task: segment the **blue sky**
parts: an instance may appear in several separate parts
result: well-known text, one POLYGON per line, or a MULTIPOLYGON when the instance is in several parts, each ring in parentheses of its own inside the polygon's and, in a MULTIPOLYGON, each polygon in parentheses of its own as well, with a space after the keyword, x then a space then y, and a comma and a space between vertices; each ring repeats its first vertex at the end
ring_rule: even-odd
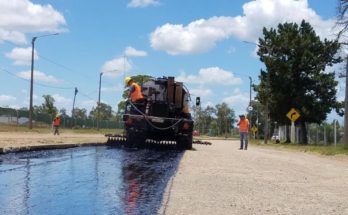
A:
MULTIPOLYGON (((311 23, 321 38, 333 38, 337 4, 336 0, 206 0, 110 0, 98 1, 88 0, 82 1, 60 0, 0 0, 0 107, 29 107, 29 82, 31 51, 31 37, 59 32, 59 35, 38 38, 35 43, 34 105, 41 105, 42 95, 49 94, 55 98, 57 108, 67 108, 68 115, 71 111, 75 86, 79 91, 76 98, 76 107, 90 109, 97 104, 99 75, 103 71, 101 101, 110 105, 116 110, 117 104, 121 98, 124 77, 139 74, 147 74, 155 77, 172 76, 185 83, 193 95, 193 99, 199 95, 204 106, 225 102, 238 113, 245 112, 249 99, 249 75, 257 84, 259 71, 263 66, 255 55, 256 46, 241 41, 256 42, 258 37, 262 36, 261 27, 274 27, 281 22, 300 22, 303 18, 311 23)), ((338 97, 341 101, 344 97, 344 81, 339 79, 338 97)), ((340 71, 342 66, 335 66, 336 71, 340 71)))

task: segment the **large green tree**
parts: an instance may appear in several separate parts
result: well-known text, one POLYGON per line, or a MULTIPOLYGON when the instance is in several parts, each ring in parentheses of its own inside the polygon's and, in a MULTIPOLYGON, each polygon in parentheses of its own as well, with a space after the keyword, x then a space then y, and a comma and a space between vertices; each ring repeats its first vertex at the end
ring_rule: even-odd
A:
POLYGON ((229 133, 232 126, 235 121, 236 123, 236 119, 234 110, 230 108, 229 107, 226 103, 223 102, 222 104, 218 104, 214 107, 216 108, 217 123, 219 134, 225 134, 229 133))
POLYGON ((79 109, 81 108, 75 108, 74 111, 74 117, 77 118, 82 119, 86 119, 87 117, 87 110, 84 108, 79 109))
POLYGON ((94 106, 90 112, 89 116, 90 118, 94 118, 96 119, 98 115, 98 107, 99 109, 100 119, 103 120, 110 120, 112 117, 112 112, 113 114, 112 108, 111 106, 101 102, 97 108, 94 108, 94 106))
POLYGON ((316 34, 312 27, 308 22, 303 21, 300 25, 293 23, 289 23, 279 24, 277 29, 263 29, 263 38, 259 38, 259 47, 258 54, 261 60, 266 66, 266 70, 261 70, 260 83, 255 89, 257 93, 257 99, 263 104, 268 103, 270 118, 282 125, 291 123, 286 117, 286 113, 292 108, 296 109, 300 112, 301 116, 297 123, 301 125, 302 134, 300 139, 300 143, 307 144, 307 139, 306 122, 316 123, 320 123, 326 119, 328 113, 334 108, 338 113, 342 105, 336 99, 336 89, 337 83, 334 72, 328 72, 324 70, 329 66, 342 61, 336 54, 340 46, 337 41, 321 40, 316 34))
POLYGON ((52 116, 58 113, 58 109, 54 106, 55 99, 50 95, 43 95, 42 97, 44 98, 44 102, 42 104, 40 108, 41 109, 41 113, 44 113, 52 115, 52 116))

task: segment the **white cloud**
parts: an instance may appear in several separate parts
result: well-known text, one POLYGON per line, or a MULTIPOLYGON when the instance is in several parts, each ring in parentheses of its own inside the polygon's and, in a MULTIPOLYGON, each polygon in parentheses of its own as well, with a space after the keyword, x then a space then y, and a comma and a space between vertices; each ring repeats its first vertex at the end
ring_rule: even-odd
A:
MULTIPOLYGON (((42 72, 36 71, 34 71, 34 79, 35 81, 39 81, 53 84, 57 84, 62 82, 62 80, 60 80, 55 77, 51 75, 48 75, 42 72)), ((18 77, 23 78, 29 80, 31 79, 31 72, 29 71, 24 71, 16 74, 18 77)))
POLYGON ((150 6, 155 6, 159 4, 159 1, 157 0, 131 0, 129 4, 127 6, 131 8, 145 7, 150 6))
POLYGON ((249 93, 245 92, 241 92, 239 88, 235 89, 232 96, 227 97, 222 100, 234 109, 236 113, 240 114, 245 113, 247 108, 249 104, 249 93))
POLYGON ((125 50, 125 55, 131 57, 143 57, 147 56, 147 52, 139 50, 137 50, 134 48, 129 46, 129 48, 128 46, 125 50))
POLYGON ((115 77, 123 74, 123 73, 128 71, 132 69, 133 68, 132 63, 129 59, 123 57, 119 57, 111 60, 104 63, 101 70, 105 76, 111 77, 115 77))
POLYGON ((63 15, 56 10, 49 4, 45 5, 35 4, 28 0, 0 0, 0 40, 6 40, 17 43, 26 43, 25 33, 32 32, 60 32, 65 30, 63 26, 67 25, 63 15))
POLYGON ((191 95, 192 96, 207 97, 212 96, 213 94, 212 90, 211 89, 203 88, 197 88, 195 89, 190 89, 189 91, 191 95))
POLYGON ((0 41, 4 40, 5 41, 9 41, 13 43, 19 43, 23 44, 27 42, 25 35, 26 34, 16 31, 11 31, 5 30, 0 27, 0 41))
POLYGON ((104 92, 120 92, 121 90, 121 88, 117 86, 113 87, 101 87, 101 91, 104 92))
MULTIPOLYGON (((6 53, 5 56, 13 60, 14 60, 14 64, 19 65, 30 65, 31 63, 31 56, 32 48, 30 47, 26 48, 15 48, 11 50, 11 52, 6 53)), ((34 59, 37 60, 38 58, 38 56, 36 50, 34 50, 34 59)))
POLYGON ((55 94, 51 96, 55 99, 55 105, 60 108, 68 106, 72 106, 73 100, 69 98, 65 98, 64 96, 58 94, 55 94))
POLYGON ((80 102, 77 102, 79 103, 75 106, 78 107, 82 107, 88 109, 86 110, 90 110, 97 105, 97 102, 93 100, 84 100, 80 102))
POLYGON ((185 26, 181 24, 173 24, 167 23, 157 28, 151 33, 150 40, 152 48, 164 51, 172 55, 199 53, 205 52, 211 49, 220 41, 232 37, 236 37, 241 40, 255 41, 262 36, 262 28, 277 27, 278 23, 291 22, 295 22, 299 23, 304 19, 312 24, 318 35, 329 38, 334 36, 333 28, 335 25, 335 19, 323 20, 313 9, 309 8, 308 0, 254 0, 243 5, 243 16, 227 17, 212 17, 208 19, 200 19, 192 22, 185 26))
POLYGON ((218 67, 212 67, 208 68, 201 68, 198 75, 186 75, 185 73, 181 73, 176 79, 185 83, 200 84, 221 84, 219 85, 241 84, 242 80, 234 75, 232 72, 226 71, 218 67))
POLYGON ((2 94, 0 96, 0 103, 5 103, 14 102, 16 101, 16 97, 10 95, 6 95, 2 94))

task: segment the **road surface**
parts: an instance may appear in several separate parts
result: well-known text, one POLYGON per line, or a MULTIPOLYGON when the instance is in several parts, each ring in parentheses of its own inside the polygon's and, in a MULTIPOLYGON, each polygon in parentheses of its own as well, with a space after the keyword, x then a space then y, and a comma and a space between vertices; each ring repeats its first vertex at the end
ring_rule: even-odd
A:
POLYGON ((277 214, 288 215, 299 214, 348 215, 348 158, 344 156, 324 156, 299 152, 279 150, 268 147, 250 145, 248 150, 238 150, 239 146, 238 141, 215 140, 212 146, 194 145, 195 150, 185 152, 175 176, 168 185, 160 213, 169 215, 188 214, 239 214, 253 214, 257 215, 264 214, 270 215, 277 214))

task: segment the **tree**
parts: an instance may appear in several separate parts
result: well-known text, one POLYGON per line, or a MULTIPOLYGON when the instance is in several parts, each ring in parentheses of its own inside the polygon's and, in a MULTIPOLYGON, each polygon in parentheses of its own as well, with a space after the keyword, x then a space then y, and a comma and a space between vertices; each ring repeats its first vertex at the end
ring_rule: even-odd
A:
POLYGON ((234 122, 236 122, 236 120, 235 113, 233 109, 229 108, 227 104, 223 102, 222 104, 217 104, 215 107, 216 109, 217 123, 219 134, 225 134, 229 133, 231 127, 234 122))
POLYGON ((56 107, 54 105, 55 99, 50 95, 43 95, 44 101, 41 106, 41 113, 51 114, 49 115, 53 116, 58 113, 58 111, 56 107))
POLYGON ((75 108, 74 112, 75 110, 74 117, 77 118, 82 119, 86 119, 87 117, 87 110, 85 108, 79 109, 81 108, 75 108))
MULTIPOLYGON (((109 120, 112 116, 112 108, 111 106, 104 103, 100 103, 99 107, 100 113, 100 119, 103 120, 109 120)), ((94 108, 94 106, 90 112, 89 117, 92 118, 97 118, 98 112, 98 107, 96 108, 94 108)))
POLYGON ((307 144, 307 139, 306 122, 320 123, 326 119, 328 113, 334 108, 340 115, 342 106, 336 99, 336 89, 337 83, 334 72, 324 72, 327 66, 331 66, 342 61, 342 59, 336 55, 340 45, 337 41, 320 40, 311 26, 308 22, 303 21, 299 27, 296 23, 289 23, 279 24, 277 29, 263 29, 263 33, 264 37, 259 39, 259 47, 258 54, 261 60, 266 66, 266 71, 261 70, 260 80, 260 84, 254 88, 257 93, 257 98, 263 105, 268 101, 270 117, 273 121, 277 121, 281 125, 290 124, 285 114, 292 108, 296 108, 300 113, 302 117, 296 122, 301 125, 302 134, 300 139, 300 143, 307 144))
POLYGON ((66 114, 66 110, 67 109, 63 108, 61 109, 60 109, 59 113, 62 118, 66 118, 69 116, 66 114))

